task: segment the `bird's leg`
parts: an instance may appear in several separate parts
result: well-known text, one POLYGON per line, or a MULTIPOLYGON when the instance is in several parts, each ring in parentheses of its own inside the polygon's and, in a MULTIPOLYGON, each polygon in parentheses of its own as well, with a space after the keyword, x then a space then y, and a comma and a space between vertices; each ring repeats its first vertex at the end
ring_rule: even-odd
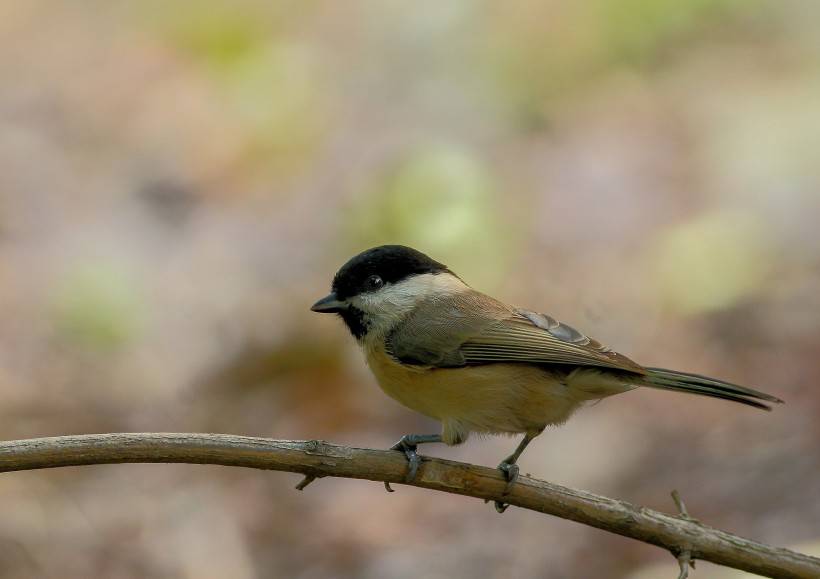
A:
MULTIPOLYGON (((498 469, 501 470, 507 480, 507 484, 503 494, 506 495, 519 476, 519 469, 517 461, 523 452, 533 439, 543 432, 543 429, 535 432, 527 432, 522 440, 512 454, 506 458, 498 465, 498 469)), ((498 513, 502 513, 507 509, 508 505, 500 501, 494 501, 495 507, 498 513)))
MULTIPOLYGON (((409 466, 405 481, 409 483, 415 479, 421 460, 417 453, 417 445, 424 443, 438 443, 443 442, 442 436, 439 434, 423 435, 415 434, 404 435, 396 444, 391 447, 391 450, 398 450, 404 453, 408 461, 409 466)), ((393 492, 393 490, 388 482, 385 482, 385 487, 388 492, 393 492)))

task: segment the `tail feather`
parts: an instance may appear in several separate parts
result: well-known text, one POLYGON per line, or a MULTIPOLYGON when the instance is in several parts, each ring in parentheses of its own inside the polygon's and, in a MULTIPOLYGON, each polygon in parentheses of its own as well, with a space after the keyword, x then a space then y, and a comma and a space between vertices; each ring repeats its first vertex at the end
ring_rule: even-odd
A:
POLYGON ((691 393, 733 401, 766 410, 771 410, 771 407, 758 401, 762 400, 774 403, 782 403, 783 401, 775 397, 759 391, 701 375, 681 372, 659 368, 645 368, 648 372, 644 379, 644 385, 656 388, 691 393))

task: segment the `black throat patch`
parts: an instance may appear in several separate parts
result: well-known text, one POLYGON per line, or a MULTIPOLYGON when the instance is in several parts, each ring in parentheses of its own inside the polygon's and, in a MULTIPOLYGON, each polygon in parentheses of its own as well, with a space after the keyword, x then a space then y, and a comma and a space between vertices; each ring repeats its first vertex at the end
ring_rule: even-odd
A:
POLYGON ((357 308, 351 307, 338 313, 353 336, 358 340, 360 340, 367 333, 369 325, 366 320, 363 312, 357 308))

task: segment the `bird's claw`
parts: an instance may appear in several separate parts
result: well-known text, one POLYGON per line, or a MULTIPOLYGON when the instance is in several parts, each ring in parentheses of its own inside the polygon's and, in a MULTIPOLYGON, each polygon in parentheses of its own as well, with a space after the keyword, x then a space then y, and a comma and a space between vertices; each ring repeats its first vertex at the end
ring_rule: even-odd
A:
MULTIPOLYGON (((405 482, 410 483, 415 480, 421 460, 417 452, 417 443, 413 441, 413 435, 407 435, 402 437, 399 441, 390 448, 390 450, 397 450, 404 453, 408 462, 408 471, 405 477, 405 482)), ((389 482, 385 482, 385 489, 389 492, 394 492, 389 482)))
POLYGON ((417 452, 417 444, 413 441, 411 436, 408 435, 401 438, 396 444, 391 447, 391 450, 398 450, 404 453, 408 461, 409 468, 404 480, 407 482, 411 482, 415 479, 421 460, 417 452))
MULTIPOLYGON (((520 470, 517 464, 505 461, 499 464, 498 468, 504 475, 507 480, 507 483, 503 492, 503 495, 507 495, 518 478, 520 470)), ((494 501, 495 510, 499 513, 503 513, 509 506, 509 505, 500 501, 494 501)))
POLYGON ((514 463, 502 462, 498 467, 504 474, 507 480, 507 484, 503 493, 508 495, 513 485, 517 480, 519 476, 520 470, 518 465, 514 463))

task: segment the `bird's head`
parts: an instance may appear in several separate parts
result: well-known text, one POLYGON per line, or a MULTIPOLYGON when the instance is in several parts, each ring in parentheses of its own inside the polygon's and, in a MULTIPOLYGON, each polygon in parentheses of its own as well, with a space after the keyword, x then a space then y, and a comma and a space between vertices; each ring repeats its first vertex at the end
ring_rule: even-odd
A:
POLYGON ((386 334, 421 302, 433 298, 450 286, 461 284, 460 280, 443 264, 412 248, 400 245, 384 245, 363 251, 346 262, 334 276, 331 293, 314 304, 311 309, 316 312, 339 314, 355 337, 360 340, 370 333, 386 334))

